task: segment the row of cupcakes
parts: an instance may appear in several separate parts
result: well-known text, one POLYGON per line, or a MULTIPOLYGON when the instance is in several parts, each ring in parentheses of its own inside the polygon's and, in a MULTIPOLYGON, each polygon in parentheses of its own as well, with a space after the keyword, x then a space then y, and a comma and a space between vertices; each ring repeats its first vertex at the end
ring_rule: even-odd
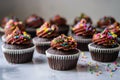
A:
MULTIPOLYGON (((75 39, 76 41, 77 39, 78 44, 78 48, 83 51, 88 51, 88 49, 87 45, 91 42, 92 42, 92 36, 97 32, 98 32, 94 26, 93 27, 91 18, 84 14, 82 14, 81 17, 77 17, 75 20, 75 24, 73 26, 71 32, 72 30, 72 35, 75 39), (79 46, 80 43, 81 46, 79 46)), ((36 34, 39 35, 36 33, 43 28, 37 30, 37 32, 36 31, 37 28, 39 27, 39 28, 43 26, 50 26, 54 24, 55 27, 55 24, 58 28, 57 29, 57 33, 58 35, 63 34, 68 35, 69 27, 66 23, 66 22, 65 18, 63 18, 59 16, 58 15, 51 19, 50 22, 51 23, 44 24, 44 20, 41 18, 35 15, 33 15, 29 17, 25 20, 25 26, 27 26, 26 31, 33 37, 32 35, 36 36, 36 34), (40 25, 36 26, 39 22, 40 25), (36 27, 33 27, 34 26, 36 27)), ((120 26, 118 22, 114 22, 114 23, 112 22, 116 20, 111 17, 105 17, 101 19, 100 19, 98 23, 99 24, 101 24, 101 27, 104 26, 104 28, 108 28, 113 32, 118 35, 118 41, 119 43, 120 27, 120 26), (110 23, 111 22, 113 23, 110 23)), ((5 34, 2 38, 4 42, 4 37, 9 34, 13 31, 16 25, 15 23, 14 25, 14 22, 18 22, 20 20, 16 18, 12 18, 10 21, 10 19, 4 20, 3 18, 3 24, 5 20, 6 22, 8 20, 7 24, 4 25, 5 28, 4 29, 5 34)), ((17 26, 19 26, 21 30, 25 30, 24 24, 21 22, 19 23, 22 23, 17 26)), ((38 37, 42 37, 41 35, 38 37)), ((49 36, 44 36, 47 37, 49 36)))
POLYGON ((36 45, 37 50, 41 52, 41 51, 45 53, 46 53, 46 57, 48 58, 49 65, 52 69, 59 70, 67 70, 75 68, 77 64, 78 59, 80 54, 80 50, 78 49, 77 48, 77 43, 72 37, 68 37, 63 34, 59 35, 60 36, 56 35, 58 30, 58 27, 55 25, 51 25, 50 23, 46 22, 38 29, 36 31, 37 37, 35 37, 33 38, 33 42, 32 44, 32 39, 28 33, 23 29, 20 28, 21 22, 12 20, 11 20, 6 24, 10 23, 15 26, 13 30, 9 34, 8 33, 4 39, 4 42, 2 46, 2 50, 7 61, 11 63, 18 63, 16 64, 24 63, 32 61, 33 56, 35 47, 36 45))
MULTIPOLYGON (((25 28, 28 33, 31 34, 31 37, 35 37, 36 36, 36 32, 35 32, 37 28, 38 28, 46 21, 41 17, 40 17, 37 15, 33 14, 33 15, 27 17, 24 21, 25 28)), ((59 16, 61 15, 57 15, 55 16, 48 21, 52 24, 56 24, 59 28, 59 32, 60 34, 63 33, 67 35, 69 30, 69 25, 67 24, 67 20, 63 17, 59 16)), ((94 27, 96 28, 97 32, 101 32, 102 31, 107 27, 110 25, 114 24, 114 23, 118 21, 114 20, 116 19, 110 16, 105 16, 99 19, 94 27)), ((81 16, 75 18, 74 21, 74 22, 72 26, 74 26, 82 20, 80 19, 85 19, 87 23, 92 24, 93 24, 93 22, 91 18, 87 15, 83 13, 80 15, 81 16)), ((4 17, 1 22, 1 29, 4 29, 7 22, 11 19, 18 21, 20 20, 14 16, 10 16, 12 17, 4 17)))
MULTIPOLYGON (((26 27, 24 27, 29 34, 30 34, 32 38, 36 36, 36 29, 40 27, 40 26, 44 24, 45 20, 41 17, 40 17, 37 15, 34 14, 30 16, 25 19, 23 23, 25 26, 26 27)), ((56 24, 58 27, 59 28, 58 31, 59 34, 64 34, 68 35, 69 27, 67 24, 67 22, 65 18, 58 15, 54 16, 53 18, 51 18, 49 22, 52 24, 56 24)), ((6 28, 6 23, 11 19, 15 21, 20 21, 17 17, 13 16, 9 17, 4 17, 1 22, 1 28, 4 33, 5 26, 6 28)))
POLYGON ((38 52, 41 53, 45 53, 46 51, 46 57, 47 55, 49 63, 51 67, 51 68, 56 69, 62 70, 67 69, 71 69, 70 66, 70 65, 74 66, 72 68, 76 66, 80 51, 78 49, 87 51, 85 50, 87 49, 88 51, 88 46, 90 51, 93 59, 99 61, 104 62, 108 62, 115 61, 118 56, 119 50, 120 48, 117 39, 118 39, 116 34, 113 34, 119 32, 119 25, 116 25, 115 23, 114 28, 112 25, 104 30, 103 32, 95 34, 96 30, 90 23, 87 23, 87 20, 83 18, 72 28, 73 33, 72 34, 73 37, 74 38, 65 36, 66 35, 60 35, 59 37, 59 32, 58 34, 59 29, 57 25, 46 22, 36 30, 37 37, 34 37, 33 40, 33 44, 30 39, 31 39, 29 35, 25 32, 24 26, 21 21, 11 20, 8 21, 5 28, 7 28, 8 31, 5 32, 4 44, 2 47, 2 49, 4 53, 7 60, 12 63, 19 63, 26 62, 32 60, 33 53, 34 51, 34 46, 32 45, 34 44, 35 45, 38 52), (27 53, 31 53, 31 56, 28 56, 30 54, 26 54, 27 53), (74 41, 76 40, 77 41, 77 43, 74 41), (24 46, 24 48, 22 47, 20 46, 24 46), (71 60, 71 59, 75 59, 75 60, 71 60), (30 45, 31 43, 31 46, 27 46, 30 45), (65 64, 70 63, 67 65, 65 64), (50 47, 51 44, 51 49, 50 47), (26 57, 25 54, 27 55, 26 57), (75 38, 75 40, 74 39, 72 39, 75 38), (93 40, 93 44, 92 42, 93 40), (78 43, 78 47, 77 45, 78 43))

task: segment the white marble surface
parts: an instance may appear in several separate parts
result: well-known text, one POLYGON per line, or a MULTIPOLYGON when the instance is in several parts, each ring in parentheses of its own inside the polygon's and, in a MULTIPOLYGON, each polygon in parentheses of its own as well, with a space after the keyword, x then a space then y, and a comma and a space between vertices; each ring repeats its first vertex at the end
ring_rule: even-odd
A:
MULTIPOLYGON (((2 52, 0 54, 0 80, 120 80, 120 67, 118 67, 118 70, 114 72, 112 77, 110 77, 110 73, 106 71, 104 67, 105 67, 106 64, 109 64, 107 63, 101 63, 97 62, 98 63, 100 67, 99 66, 98 71, 101 70, 102 70, 102 74, 98 76, 96 76, 96 72, 92 72, 94 73, 92 75, 91 72, 89 70, 90 67, 88 66, 87 65, 88 62, 92 62, 92 68, 98 69, 93 66, 97 63, 94 61, 92 61, 90 56, 89 52, 85 52, 85 55, 88 57, 85 59, 80 57, 78 64, 76 68, 76 69, 71 70, 67 71, 57 71, 50 69, 46 59, 45 55, 41 55, 39 54, 35 51, 34 55, 33 62, 25 64, 10 64, 6 61, 2 52)), ((1 42, 0 45, 2 44, 1 42)), ((1 52, 1 47, 0 50, 1 52)), ((119 62, 119 57, 118 60, 119 62)))

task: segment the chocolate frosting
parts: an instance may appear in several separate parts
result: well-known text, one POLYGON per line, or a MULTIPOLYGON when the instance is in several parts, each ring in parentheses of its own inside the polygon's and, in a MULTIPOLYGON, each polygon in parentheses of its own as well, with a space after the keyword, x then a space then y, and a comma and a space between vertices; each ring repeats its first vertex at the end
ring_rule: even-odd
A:
POLYGON ((109 26, 108 27, 109 31, 113 32, 114 33, 118 35, 116 36, 120 36, 120 24, 117 22, 115 22, 115 23, 109 26))
POLYGON ((85 36, 83 37, 91 36, 96 32, 95 28, 89 23, 86 23, 88 22, 84 19, 82 19, 79 23, 74 26, 72 30, 73 30, 74 33, 78 36, 85 36))
POLYGON ((96 44, 106 46, 112 46, 117 44, 116 39, 117 39, 117 35, 111 32, 106 28, 103 32, 95 34, 94 35, 92 41, 96 44))
POLYGON ((50 19, 50 23, 53 24, 55 24, 59 26, 62 25, 66 25, 66 19, 60 16, 61 15, 58 15, 54 16, 54 17, 50 19))
POLYGON ((34 14, 30 16, 25 20, 25 23, 26 27, 38 28, 39 27, 44 23, 44 19, 34 14))
POLYGON ((76 41, 71 37, 68 37, 63 34, 61 34, 61 35, 55 38, 51 41, 51 47, 54 48, 58 49, 59 50, 69 50, 76 49, 77 45, 76 41))
POLYGON ((49 38, 57 36, 58 27, 56 25, 52 25, 48 22, 45 22, 41 27, 36 30, 36 34, 38 37, 49 38))
POLYGON ((12 17, 5 17, 3 18, 1 23, 1 27, 4 28, 7 22, 11 19, 15 21, 19 21, 19 19, 14 16, 10 16, 12 17))
POLYGON ((82 20, 80 19, 85 19, 87 22, 88 23, 92 24, 92 21, 90 17, 83 13, 80 15, 80 16, 75 18, 74 20, 74 24, 76 24, 80 21, 82 20))
POLYGON ((12 19, 10 19, 6 24, 4 29, 5 33, 6 36, 10 34, 14 31, 15 28, 16 30, 16 27, 19 27, 20 30, 25 31, 25 29, 23 23, 20 21, 16 21, 12 19))
POLYGON ((12 33, 8 35, 7 35, 6 39, 6 43, 11 44, 29 44, 31 40, 29 39, 31 39, 30 34, 29 36, 26 32, 22 31, 17 27, 16 27, 12 33))
POLYGON ((114 23, 116 21, 113 17, 109 16, 104 16, 104 17, 100 19, 97 23, 97 27, 104 28, 105 28, 110 25, 114 23))

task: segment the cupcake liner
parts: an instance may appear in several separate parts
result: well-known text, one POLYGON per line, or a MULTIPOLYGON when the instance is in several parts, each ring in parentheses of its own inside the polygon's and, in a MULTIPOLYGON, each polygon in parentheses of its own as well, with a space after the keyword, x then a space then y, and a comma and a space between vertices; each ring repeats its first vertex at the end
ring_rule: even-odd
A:
POLYGON ((5 35, 1 35, 3 36, 1 38, 4 43, 5 41, 5 35))
POLYGON ((78 36, 74 35, 72 35, 74 39, 78 42, 85 43, 91 43, 92 41, 92 39, 91 39, 85 38, 87 39, 83 38, 78 38, 78 36))
POLYGON ((75 40, 76 40, 78 45, 77 44, 77 48, 81 50, 82 51, 89 51, 88 46, 88 44, 92 42, 92 39, 87 39, 89 38, 84 39, 86 38, 81 38, 73 34, 72 35, 75 40))
POLYGON ((16 63, 16 64, 29 62, 32 61, 33 53, 34 53, 34 49, 35 47, 34 46, 30 48, 24 49, 20 49, 22 50, 18 49, 16 50, 12 49, 8 49, 4 48, 4 45, 2 45, 2 50, 6 59, 9 63, 16 63))
POLYGON ((45 52, 50 46, 50 41, 48 42, 41 42, 35 41, 34 37, 33 39, 33 43, 36 47, 37 52, 43 54, 45 54, 45 52))
POLYGON ((15 49, 17 50, 13 49, 8 49, 4 48, 4 43, 2 46, 2 51, 9 54, 23 54, 31 52, 33 52, 35 48, 35 46, 25 49, 15 49))
POLYGON ((45 54, 45 51, 51 46, 49 45, 37 45, 36 48, 37 52, 43 54, 45 54))
POLYGON ((57 70, 68 70, 72 69, 76 67, 79 56, 80 54, 80 50, 77 54, 67 55, 59 55, 51 54, 46 51, 46 55, 48 59, 49 65, 52 69, 57 70))
POLYGON ((32 40, 34 45, 38 46, 41 45, 50 45, 51 42, 50 41, 46 42, 39 42, 35 41, 34 37, 33 40, 32 40))
POLYGON ((112 62, 116 60, 117 59, 120 48, 120 44, 118 47, 114 48, 97 48, 93 46, 90 46, 95 43, 91 43, 87 46, 89 47, 90 54, 91 52, 92 59, 97 61, 104 62, 112 62))

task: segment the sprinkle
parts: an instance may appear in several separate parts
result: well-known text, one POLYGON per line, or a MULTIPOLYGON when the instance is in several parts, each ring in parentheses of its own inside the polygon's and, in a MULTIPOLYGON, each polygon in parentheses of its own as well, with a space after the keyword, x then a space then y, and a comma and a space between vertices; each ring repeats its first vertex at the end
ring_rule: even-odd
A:
POLYGON ((99 67, 97 63, 96 64, 96 69, 98 69, 98 67, 99 67))
POLYGON ((115 72, 118 68, 114 68, 116 69, 112 69, 111 72, 115 72))
POLYGON ((90 62, 88 62, 88 65, 91 66, 93 64, 90 62))
POLYGON ((14 36, 15 39, 19 38, 19 36, 14 36))
POLYGON ((87 57, 87 55, 86 57, 84 52, 81 52, 82 56, 82 58, 86 59, 87 57))
POLYGON ((110 77, 114 76, 113 75, 112 71, 111 73, 110 71, 110 77))

